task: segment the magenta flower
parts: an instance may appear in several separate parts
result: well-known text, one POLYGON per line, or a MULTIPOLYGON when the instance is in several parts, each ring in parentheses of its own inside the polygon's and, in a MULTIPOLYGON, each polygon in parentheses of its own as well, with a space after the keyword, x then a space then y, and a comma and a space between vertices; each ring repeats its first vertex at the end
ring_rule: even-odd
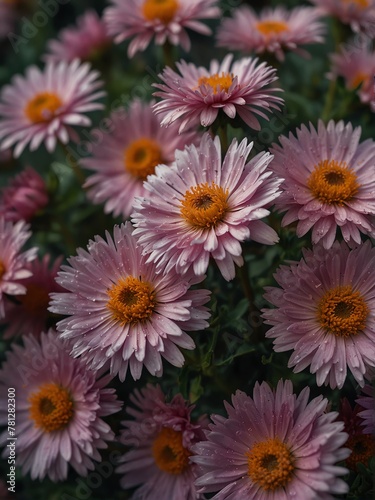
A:
POLYGON ((342 388, 346 379, 348 366, 359 385, 363 386, 366 370, 375 366, 375 281, 372 274, 375 270, 375 250, 368 241, 351 251, 345 243, 336 243, 328 252, 319 245, 312 250, 305 250, 303 259, 288 266, 281 266, 275 274, 275 278, 280 287, 266 287, 265 298, 277 308, 263 310, 263 316, 272 328, 266 333, 266 337, 274 339, 274 351, 279 352, 293 350, 288 366, 298 373, 310 365, 310 373, 316 373, 317 385, 329 384, 331 388, 342 388))
POLYGON ((193 349, 195 345, 191 337, 184 332, 198 330, 208 326, 209 311, 203 306, 209 299, 210 292, 206 290, 189 290, 190 286, 198 281, 191 277, 181 277, 173 271, 156 273, 155 265, 147 264, 133 235, 131 223, 115 227, 113 240, 107 232, 105 240, 98 236, 88 244, 88 252, 78 248, 78 255, 67 260, 71 266, 63 266, 57 282, 69 291, 65 293, 52 293, 50 311, 71 316, 58 322, 57 327, 61 338, 72 340, 72 355, 76 357, 82 355, 91 369, 98 369, 109 363, 112 376, 118 374, 122 382, 125 378, 129 366, 133 379, 139 379, 144 365, 152 375, 161 376, 163 369, 161 356, 178 368, 184 364, 184 358, 178 347, 193 349))
MULTIPOLYGON (((8 421, 7 402, 7 388, 14 388, 16 397, 17 457, 17 466, 22 467, 22 474, 30 473, 32 479, 42 479, 47 475, 53 482, 67 479, 69 463, 79 475, 86 475, 88 471, 94 469, 94 461, 102 461, 98 449, 107 448, 106 441, 114 440, 114 434, 108 424, 102 418, 120 410, 122 403, 118 401, 114 389, 104 388, 111 378, 108 376, 99 378, 98 372, 88 371, 83 363, 70 357, 53 330, 41 335, 40 343, 33 337, 24 337, 23 346, 14 345, 13 350, 7 353, 7 358, 0 372, 0 421, 2 425, 8 421)), ((9 443, 6 439, 9 435, 6 429, 0 438, 2 444, 9 443)), ((8 455, 6 446, 2 456, 8 455)))
POLYGON ((173 45, 181 45, 186 52, 190 50, 190 40, 186 28, 204 35, 211 35, 211 28, 198 20, 203 19, 212 19, 220 17, 221 13, 220 9, 216 6, 217 0, 126 0, 111 0, 112 5, 105 10, 104 17, 109 33, 115 37, 115 42, 119 43, 125 40, 131 39, 128 49, 128 55, 131 59, 136 52, 145 50, 155 36, 155 44, 164 45, 167 41, 173 45))
POLYGON ((258 63, 258 59, 248 58, 242 58, 232 64, 233 54, 228 54, 221 63, 215 60, 211 61, 209 70, 184 61, 176 64, 180 74, 167 67, 159 77, 164 83, 154 83, 155 88, 161 89, 153 94, 163 99, 155 105, 155 113, 163 113, 161 124, 167 126, 178 120, 180 124, 179 131, 192 127, 199 123, 203 126, 208 127, 214 122, 221 110, 232 120, 237 114, 246 124, 254 129, 260 130, 260 124, 256 115, 267 119, 265 112, 274 109, 280 109, 279 105, 283 103, 282 98, 272 95, 282 89, 266 87, 277 79, 275 75, 276 70, 265 63, 258 63))
POLYGON ((15 224, 9 221, 5 221, 3 217, 0 217, 0 318, 3 318, 5 314, 4 309, 4 294, 12 296, 20 295, 26 293, 26 288, 22 281, 31 275, 32 271, 28 268, 27 263, 33 260, 36 256, 37 248, 32 248, 21 253, 21 248, 31 235, 29 227, 24 221, 20 221, 15 224))
POLYGON ((318 7, 318 10, 324 15, 329 15, 338 18, 342 23, 350 25, 353 31, 357 32, 362 31, 372 37, 375 35, 375 4, 374 0, 309 0, 318 7))
MULTIPOLYGON (((174 161, 175 149, 183 149, 185 145, 198 142, 200 134, 193 132, 185 132, 179 136, 177 125, 166 128, 160 126, 160 118, 154 115, 151 107, 153 103, 143 103, 137 99, 131 103, 128 111, 121 109, 114 111, 110 117, 113 131, 105 135, 103 139, 93 144, 92 157, 81 160, 81 165, 97 172, 88 178, 84 187, 88 188, 88 196, 90 200, 97 204, 105 202, 104 211, 108 213, 112 212, 116 216, 121 215, 125 219, 129 217, 133 210, 135 196, 147 197, 148 193, 143 186, 143 181, 155 171, 155 166, 161 163, 171 165, 174 161)), ((96 130, 91 133, 95 136, 96 130)))
POLYGON ((82 64, 77 59, 70 63, 63 61, 58 64, 48 63, 43 71, 35 66, 29 67, 26 72, 26 77, 16 76, 10 85, 6 85, 2 90, 0 97, 0 130, 1 150, 16 145, 14 155, 18 157, 30 142, 30 151, 35 150, 44 142, 48 151, 53 152, 58 141, 66 144, 72 139, 77 139, 77 135, 72 126, 91 126, 91 121, 85 114, 90 111, 102 109, 103 105, 94 101, 106 94, 99 89, 103 84, 97 79, 99 75, 98 71, 93 71, 88 63, 82 64))
POLYGON ((205 498, 198 494, 194 485, 196 466, 191 463, 192 453, 191 449, 194 444, 204 439, 203 430, 207 427, 208 421, 204 416, 197 422, 191 421, 191 412, 194 407, 184 400, 181 394, 175 395, 170 402, 165 402, 165 397, 159 386, 148 386, 131 394, 130 399, 134 406, 126 408, 127 413, 134 419, 122 421, 124 428, 121 433, 120 441, 132 449, 124 454, 120 461, 121 465, 115 471, 124 474, 120 482, 124 489, 139 487, 132 498, 147 500, 161 499, 196 500, 205 498))
POLYGON ((269 206, 279 194, 278 187, 281 181, 276 177, 270 178, 270 172, 267 168, 272 158, 268 153, 260 153, 248 162, 246 160, 252 148, 245 139, 239 145, 234 139, 222 163, 219 137, 214 140, 208 134, 204 134, 199 147, 192 145, 176 153, 176 166, 169 167, 161 165, 156 168, 156 175, 150 176, 144 186, 150 191, 150 199, 137 199, 134 205, 135 211, 132 215, 136 228, 134 233, 143 247, 149 261, 155 261, 160 269, 165 265, 167 270, 175 269, 179 273, 185 273, 192 269, 197 276, 201 276, 206 272, 210 257, 214 259, 225 279, 230 281, 235 275, 235 264, 243 266, 242 250, 240 242, 250 238, 255 241, 265 244, 275 244, 279 239, 273 229, 260 220, 270 213, 265 207, 269 206))
POLYGON ((22 220, 28 222, 41 210, 47 205, 49 200, 46 183, 42 177, 31 167, 27 167, 19 174, 13 178, 8 186, 1 189, 0 198, 0 214, 7 220, 15 222, 22 220))
POLYGON ((354 129, 350 123, 346 125, 341 121, 336 124, 331 120, 326 127, 323 122, 319 121, 317 131, 310 123, 310 131, 304 124, 297 131, 297 138, 290 134, 288 139, 282 135, 279 139, 282 146, 274 145, 270 150, 275 156, 270 168, 284 180, 281 186, 282 194, 276 201, 275 208, 286 213, 281 224, 285 226, 297 221, 297 236, 302 237, 312 228, 312 243, 322 242, 325 248, 330 248, 335 240, 338 227, 345 241, 350 242, 361 243, 361 232, 370 236, 375 237, 375 226, 373 222, 375 211, 375 201, 373 195, 375 188, 375 178, 372 174, 375 160, 375 142, 369 139, 359 144, 361 130, 360 126, 354 129))
POLYGON ((46 254, 42 260, 36 259, 26 265, 25 268, 30 271, 31 275, 21 281, 26 290, 24 294, 14 297, 12 301, 9 300, 4 302, 5 315, 4 319, 0 321, 1 324, 5 323, 7 325, 4 331, 4 338, 10 338, 15 336, 31 334, 39 338, 41 332, 47 329, 51 320, 51 316, 48 311, 49 299, 50 292, 59 292, 64 291, 62 287, 57 284, 55 280, 56 276, 61 264, 62 258, 57 258, 50 267, 50 255, 46 254))
POLYGON ((345 424, 335 421, 338 412, 326 412, 328 401, 321 396, 316 397, 309 403, 309 387, 304 388, 298 396, 294 394, 291 381, 279 381, 276 390, 272 390, 267 383, 255 384, 253 398, 240 391, 236 392, 232 397, 232 404, 224 402, 228 417, 216 415, 211 417, 213 422, 206 433, 206 439, 193 446, 194 455, 191 460, 200 466, 199 477, 196 484, 201 492, 219 492, 211 499, 220 500, 244 499, 249 500, 283 500, 291 498, 307 500, 332 500, 331 493, 344 493, 348 491, 347 484, 337 476, 345 474, 347 470, 334 464, 348 456, 349 450, 342 447, 348 437, 342 430, 345 424))
POLYGON ((274 53, 281 62, 285 59, 284 50, 294 51, 303 56, 309 54, 299 46, 314 43, 322 43, 324 40, 323 36, 325 28, 316 9, 307 7, 297 7, 289 11, 282 6, 274 8, 265 8, 258 14, 249 6, 243 5, 233 11, 233 17, 223 19, 217 33, 218 46, 233 50, 261 53, 266 52, 274 53))
POLYGON ((44 57, 44 61, 51 61, 55 62, 66 61, 72 61, 77 58, 83 60, 89 60, 93 58, 107 46, 108 46, 111 40, 107 32, 105 24, 94 10, 87 10, 82 16, 78 17, 75 26, 70 26, 64 29, 58 34, 58 38, 47 42, 47 53, 44 57))
POLYGON ((375 398, 374 387, 369 384, 367 384, 362 388, 362 392, 356 401, 356 402, 364 409, 357 414, 362 418, 363 431, 365 433, 375 435, 375 398))

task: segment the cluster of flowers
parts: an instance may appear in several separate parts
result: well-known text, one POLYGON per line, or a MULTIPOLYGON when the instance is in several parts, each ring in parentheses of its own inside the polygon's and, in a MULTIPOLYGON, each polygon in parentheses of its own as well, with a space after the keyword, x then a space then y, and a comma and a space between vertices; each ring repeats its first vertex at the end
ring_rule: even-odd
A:
MULTIPOLYGON (((0 192, 0 322, 5 340, 13 342, 0 371, 0 424, 7 425, 7 389, 14 386, 17 397, 17 465, 34 479, 66 480, 69 465, 83 477, 102 459, 99 451, 113 441, 125 448, 116 469, 124 489, 135 489, 132 499, 196 500, 206 498, 247 500, 330 499, 349 490, 344 475, 357 464, 375 453, 375 412, 372 385, 375 363, 375 234, 375 141, 361 138, 361 127, 333 119, 302 125, 268 149, 256 153, 244 130, 259 131, 271 114, 285 106, 275 68, 259 58, 269 54, 282 65, 288 51, 308 57, 305 45, 325 43, 325 15, 349 25, 360 41, 353 51, 344 46, 331 59, 330 80, 344 77, 348 92, 355 91, 366 110, 375 111, 374 82, 375 56, 370 43, 375 37, 375 5, 374 1, 313 0, 314 6, 268 8, 259 13, 243 4, 220 22, 216 46, 244 53, 238 60, 230 53, 204 67, 185 61, 170 61, 154 83, 154 101, 135 99, 110 114, 111 130, 92 146, 92 154, 73 166, 90 171, 82 186, 90 202, 122 221, 102 236, 93 233, 93 239, 62 265, 63 258, 44 252, 32 223, 53 201, 45 179, 29 165, 0 192), (281 226, 297 239, 311 236, 311 248, 303 248, 301 259, 281 265, 273 276, 278 286, 265 286, 264 297, 271 306, 260 311, 275 352, 292 351, 287 368, 315 375, 316 385, 341 390, 350 376, 363 390, 353 411, 345 400, 339 413, 330 409, 331 402, 322 396, 311 398, 308 386, 295 395, 291 380, 255 383, 252 397, 239 390, 225 404, 226 415, 192 417, 198 409, 178 393, 169 399, 157 384, 133 391, 119 438, 103 418, 121 411, 122 403, 109 385, 114 379, 138 381, 145 374, 162 378, 165 361, 179 369, 185 364, 185 352, 197 348, 191 333, 210 327, 210 271, 229 283, 244 264, 243 245, 246 240, 271 247, 280 241, 270 217, 282 212, 281 226), (236 137, 228 142, 229 125, 236 124, 236 137), (358 442, 366 452, 359 457, 353 453, 358 442)), ((111 0, 102 17, 90 10, 47 44, 43 70, 33 65, 2 88, 0 96, 0 147, 14 159, 44 147, 50 155, 80 139, 79 129, 93 125, 87 113, 103 110, 104 82, 89 61, 127 39, 129 59, 152 42, 163 47, 167 58, 172 45, 190 51, 189 29, 206 36, 212 33, 207 23, 222 16, 216 0, 111 0)), ((9 32, 18 15, 14 6, 4 2, 0 4, 0 37, 9 32)), ((7 430, 0 437, 6 457, 7 430)))

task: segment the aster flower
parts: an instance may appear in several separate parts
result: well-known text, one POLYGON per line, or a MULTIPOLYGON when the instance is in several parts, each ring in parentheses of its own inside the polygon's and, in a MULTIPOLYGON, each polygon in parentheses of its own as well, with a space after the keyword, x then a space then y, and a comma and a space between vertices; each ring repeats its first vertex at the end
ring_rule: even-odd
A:
POLYGON ((36 215, 38 211, 43 209, 48 203, 49 199, 45 182, 43 178, 31 167, 27 167, 19 174, 13 178, 8 186, 1 189, 0 196, 0 213, 6 220, 10 220, 14 222, 21 220, 30 221, 36 215))
POLYGON ((16 76, 11 83, 3 88, 0 97, 0 130, 1 150, 15 145, 14 156, 19 156, 29 142, 31 151, 35 150, 44 142, 48 151, 53 152, 58 140, 64 144, 68 143, 70 139, 77 139, 77 135, 72 126, 91 126, 91 121, 85 114, 90 111, 102 109, 103 105, 94 101, 106 94, 98 88, 103 84, 97 80, 99 73, 92 70, 88 63, 81 64, 78 59, 70 63, 63 61, 57 64, 52 62, 47 64, 43 71, 35 66, 29 67, 26 72, 26 77, 16 76))
POLYGON ((280 61, 284 60, 284 50, 291 50, 303 55, 308 55, 306 51, 300 48, 301 45, 323 42, 324 26, 316 9, 307 7, 297 7, 289 11, 281 6, 274 8, 265 8, 258 14, 251 8, 245 5, 234 10, 233 18, 224 18, 217 32, 218 47, 224 47, 230 50, 235 50, 260 53, 267 52, 275 53, 275 55, 280 61))
POLYGON ((375 4, 374 0, 309 0, 316 5, 320 13, 338 18, 342 23, 350 25, 352 30, 356 32, 362 31, 371 36, 375 36, 375 4))
POLYGON ((331 54, 331 72, 327 75, 329 79, 333 79, 339 76, 343 77, 345 81, 347 90, 356 90, 361 102, 369 105, 375 99, 374 86, 375 64, 375 51, 371 50, 367 45, 355 46, 355 50, 351 49, 349 44, 349 48, 343 47, 339 53, 331 54))
POLYGON ((266 337, 274 339, 274 351, 279 352, 293 350, 288 364, 297 373, 310 366, 310 373, 316 373, 317 385, 329 384, 331 388, 342 388, 346 378, 348 367, 359 384, 363 387, 366 370, 375 366, 375 281, 373 277, 375 270, 375 249, 368 241, 352 251, 344 242, 335 244, 328 252, 319 245, 312 250, 305 250, 303 258, 298 262, 294 262, 289 266, 281 266, 274 276, 280 287, 266 287, 265 298, 277 308, 263 310, 263 316, 272 328, 266 333, 266 337))
POLYGON ((114 227, 114 239, 106 232, 107 241, 98 236, 88 244, 88 252, 78 248, 78 255, 67 260, 71 266, 63 266, 57 281, 68 293, 52 293, 50 311, 71 316, 58 322, 57 327, 61 337, 72 341, 72 356, 83 355, 90 368, 98 369, 110 363, 110 370, 113 375, 118 374, 122 382, 125 378, 129 366, 133 379, 139 379, 144 365, 152 375, 160 376, 163 370, 161 356, 175 366, 183 366, 184 358, 178 347, 193 349, 195 345, 191 337, 184 332, 208 327, 206 320, 210 315, 204 305, 209 299, 209 290, 189 290, 190 285, 198 281, 188 277, 180 277, 173 271, 157 274, 153 264, 147 264, 133 235, 131 223, 114 227))
POLYGON ((31 334, 35 336, 39 336, 41 332, 46 330, 51 317, 48 311, 49 299, 49 293, 65 291, 55 281, 56 276, 61 264, 62 258, 57 258, 50 266, 50 255, 46 254, 42 260, 36 259, 31 262, 26 264, 25 269, 30 270, 31 276, 22 280, 22 284, 26 290, 24 295, 20 295, 4 303, 5 315, 4 319, 0 323, 7 324, 4 333, 4 338, 9 338, 20 335, 31 334))
MULTIPOLYGON (((114 434, 108 424, 101 418, 121 410, 121 402, 117 401, 114 389, 105 388, 110 379, 109 375, 100 379, 97 372, 87 371, 83 363, 70 357, 53 330, 42 334, 39 342, 33 337, 24 337, 22 346, 14 345, 13 350, 7 353, 7 359, 0 372, 0 423, 6 424, 8 415, 6 410, 7 388, 14 387, 16 396, 17 445, 17 465, 22 467, 22 474, 30 473, 32 479, 43 479, 46 475, 53 481, 60 481, 67 478, 69 463, 79 475, 86 475, 88 471, 94 469, 94 461, 101 461, 99 449, 107 448, 106 441, 114 440, 114 434)), ((4 445, 9 434, 6 430, 0 438, 4 445)), ((4 457, 7 449, 5 446, 4 457)))
POLYGON ((143 186, 143 181, 155 171, 155 166, 161 163, 169 165, 173 163, 176 149, 182 149, 187 144, 196 143, 201 134, 193 132, 185 132, 179 136, 177 124, 167 128, 160 126, 160 118, 153 113, 152 108, 154 101, 146 103, 136 100, 131 103, 128 111, 122 109, 114 111, 109 118, 112 124, 113 132, 106 134, 102 141, 93 144, 92 158, 86 158, 80 161, 82 165, 97 172, 88 178, 85 185, 88 189, 88 197, 95 203, 105 202, 104 212, 108 213, 112 211, 115 216, 121 215, 125 218, 129 217, 133 210, 134 197, 138 196, 147 197, 147 192, 143 186))
POLYGON ((191 421, 191 412, 194 407, 184 400, 181 394, 175 395, 170 402, 166 402, 165 397, 159 386, 148 386, 140 390, 136 390, 129 396, 134 407, 129 407, 125 410, 134 419, 122 421, 123 428, 120 440, 123 444, 133 448, 122 456, 119 461, 121 465, 115 471, 124 474, 121 480, 122 487, 126 489, 140 486, 131 499, 153 500, 159 498, 185 500, 197 500, 203 498, 196 490, 194 483, 196 466, 190 462, 192 454, 191 447, 204 438, 203 430, 208 423, 204 417, 197 422, 191 421))
POLYGON ((363 409, 359 414, 363 422, 362 423, 363 427, 363 432, 370 434, 375 435, 375 396, 374 387, 368 384, 366 384, 362 389, 362 393, 356 401, 363 409))
POLYGON ((58 35, 57 40, 49 40, 47 44, 47 53, 44 57, 44 60, 58 62, 63 60, 68 61, 72 61, 77 58, 83 60, 90 60, 103 50, 109 44, 111 39, 107 33, 106 27, 104 23, 99 17, 95 10, 86 10, 83 15, 77 18, 76 25, 65 28, 58 35))
POLYGON ((186 52, 190 50, 190 40, 186 28, 204 35, 211 35, 211 29, 199 20, 204 19, 212 19, 220 17, 221 13, 220 9, 216 6, 217 0, 126 0, 111 0, 112 5, 105 10, 104 17, 109 33, 115 37, 115 42, 120 43, 125 40, 132 39, 128 48, 128 57, 133 57, 136 52, 145 50, 154 36, 156 45, 162 45, 168 42, 174 45, 181 45, 186 52))
POLYGON ((272 158, 268 153, 260 153, 248 162, 246 160, 252 148, 252 143, 248 145, 245 138, 238 146, 237 140, 233 140, 223 161, 221 159, 221 147, 219 138, 212 139, 209 134, 204 134, 199 147, 191 145, 176 153, 176 165, 170 168, 160 164, 156 169, 156 175, 150 176, 144 185, 151 193, 149 199, 136 199, 132 216, 136 229, 134 233, 151 261, 155 261, 159 267, 166 266, 167 270, 175 269, 182 274, 192 269, 197 276, 203 275, 207 269, 210 257, 214 259, 226 281, 233 279, 235 274, 235 264, 243 266, 241 242, 248 238, 264 244, 273 244, 279 240, 275 231, 260 220, 270 213, 265 207, 271 204, 278 195, 279 178, 270 178, 270 172, 267 168, 272 158))
POLYGON ((218 492, 212 500, 231 500, 235 499, 260 500, 271 500, 291 498, 310 500, 333 500, 331 493, 346 493, 348 488, 344 481, 337 476, 347 473, 346 469, 333 464, 343 459, 349 454, 349 450, 342 447, 348 437, 342 430, 344 426, 342 422, 336 422, 337 412, 325 412, 328 401, 321 396, 316 397, 309 404, 309 387, 304 388, 298 396, 293 393, 293 387, 290 381, 279 381, 275 391, 271 389, 267 383, 255 384, 253 398, 238 390, 232 397, 232 404, 224 402, 228 417, 216 415, 211 417, 213 422, 206 433, 206 439, 192 447, 195 454, 191 460, 198 464, 200 469, 196 484, 202 492, 218 492))
POLYGON ((375 160, 375 142, 369 139, 359 144, 361 127, 353 128, 351 124, 345 124, 341 121, 336 124, 331 120, 326 127, 323 122, 319 121, 317 131, 310 123, 310 129, 303 125, 297 131, 297 138, 290 134, 288 139, 282 135, 279 139, 282 146, 275 145, 269 150, 275 155, 271 167, 275 174, 285 179, 281 185, 282 195, 276 200, 275 207, 286 214, 281 223, 285 226, 297 220, 297 236, 302 237, 312 228, 312 243, 322 242, 325 248, 330 248, 335 240, 337 228, 339 228, 345 241, 353 243, 361 243, 361 232, 370 236, 375 237, 375 227, 373 221, 375 213, 375 201, 373 195, 375 187, 375 178, 372 174, 375 160))
POLYGON ((152 85, 161 90, 152 94, 163 99, 154 106, 155 113, 163 113, 162 125, 167 126, 178 120, 180 124, 179 131, 197 124, 207 127, 213 123, 221 110, 232 120, 237 114, 247 125, 259 131, 260 125, 256 115, 267 119, 265 112, 274 109, 280 109, 279 105, 284 101, 280 98, 272 94, 281 90, 277 88, 265 88, 276 80, 275 69, 263 63, 258 64, 258 58, 243 58, 232 63, 233 54, 228 54, 220 64, 217 60, 211 61, 209 70, 184 61, 176 64, 179 74, 167 66, 159 77, 164 83, 156 83, 152 85))
POLYGON ((0 217, 0 318, 4 317, 4 294, 14 296, 26 293, 26 287, 21 281, 30 276, 31 272, 27 267, 27 263, 33 260, 36 256, 37 248, 32 248, 21 253, 21 248, 31 235, 29 227, 24 221, 20 221, 15 224, 9 221, 5 221, 3 217, 0 217))

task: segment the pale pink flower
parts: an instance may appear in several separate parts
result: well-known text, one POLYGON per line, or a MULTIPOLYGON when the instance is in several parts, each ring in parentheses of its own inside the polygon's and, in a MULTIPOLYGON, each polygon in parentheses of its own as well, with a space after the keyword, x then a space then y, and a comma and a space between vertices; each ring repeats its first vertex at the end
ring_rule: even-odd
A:
POLYGON ((243 266, 241 243, 248 238, 264 244, 274 244, 279 240, 275 231, 264 222, 260 220, 270 214, 267 208, 279 194, 278 187, 281 181, 276 177, 271 177, 271 171, 267 168, 272 158, 268 153, 260 153, 247 162, 247 158, 252 148, 245 138, 238 146, 237 140, 233 140, 222 162, 221 155, 221 145, 218 136, 213 140, 207 132, 203 137, 199 146, 187 146, 184 151, 176 151, 176 166, 170 167, 161 165, 156 168, 156 175, 150 176, 144 185, 150 192, 149 199, 136 199, 132 216, 136 229, 134 233, 143 247, 149 261, 155 261, 159 267, 166 266, 167 271, 175 268, 178 273, 185 273, 192 269, 197 276, 202 276, 207 270, 210 257, 214 259, 225 279, 230 281, 235 275, 235 265, 243 266))
POLYGON ((91 60, 99 53, 109 45, 111 39, 107 33, 106 27, 104 23, 99 17, 96 11, 89 9, 82 16, 78 17, 75 26, 70 26, 64 29, 58 34, 58 38, 47 42, 47 53, 44 57, 44 61, 50 61, 59 62, 63 60, 67 61, 71 61, 77 58, 83 60, 91 60))
POLYGON ((14 297, 12 301, 9 300, 4 303, 5 315, 4 319, 0 323, 7 325, 4 330, 4 338, 10 338, 15 336, 31 334, 38 337, 42 331, 46 331, 52 322, 52 315, 48 312, 49 296, 50 292, 60 292, 65 290, 56 283, 55 279, 61 264, 62 258, 57 258, 50 266, 50 254, 45 254, 42 260, 36 259, 31 262, 26 264, 25 268, 31 272, 31 276, 22 280, 22 284, 26 289, 25 294, 14 297))
POLYGON ((349 43, 346 47, 342 47, 339 53, 331 54, 331 72, 327 75, 329 79, 333 79, 339 76, 343 77, 345 81, 347 90, 355 90, 361 102, 365 104, 370 104, 375 98, 374 86, 375 66, 375 51, 369 48, 367 44, 351 47, 349 43))
POLYGON ((244 5, 234 10, 233 18, 224 18, 217 32, 217 38, 218 46, 233 50, 261 53, 266 52, 274 53, 279 60, 283 61, 285 56, 284 51, 293 51, 304 56, 309 54, 299 46, 303 45, 323 42, 324 26, 316 9, 307 7, 297 7, 291 10, 287 10, 282 5, 274 8, 265 8, 258 14, 250 6, 244 5))
POLYGON ((204 19, 212 19, 220 17, 221 11, 216 5, 218 0, 111 0, 111 5, 104 11, 104 19, 107 25, 109 33, 113 36, 116 43, 131 39, 128 49, 128 57, 133 57, 136 52, 145 50, 154 37, 156 45, 164 45, 167 41, 173 45, 180 45, 185 51, 189 51, 191 44, 186 28, 204 35, 211 35, 211 29, 199 20, 204 19))
POLYGON ((0 217, 0 318, 4 317, 4 294, 14 296, 26 293, 26 288, 22 281, 29 277, 32 273, 26 264, 36 258, 37 248, 32 248, 25 251, 21 252, 22 247, 32 234, 29 230, 29 226, 22 220, 14 224, 9 221, 5 221, 3 217, 0 217))
POLYGON ((310 0, 317 7, 319 12, 323 15, 329 15, 338 18, 342 23, 350 25, 353 31, 357 32, 362 31, 372 37, 375 36, 375 0, 310 0))
POLYGON ((356 402, 364 409, 357 414, 362 418, 363 432, 370 434, 375 435, 375 391, 373 385, 367 384, 362 388, 362 392, 356 401, 356 402))
MULTIPOLYGON (((46 334, 42 334, 39 342, 34 336, 24 337, 22 346, 14 345, 0 371, 0 422, 3 426, 8 420, 7 403, 9 387, 14 388, 16 412, 16 459, 24 474, 30 473, 32 479, 42 479, 47 476, 53 481, 61 481, 67 478, 69 464, 73 467, 77 473, 84 476, 95 468, 94 461, 101 461, 99 449, 107 448, 107 441, 114 441, 114 434, 110 427, 102 418, 120 410, 122 403, 118 401, 114 389, 104 388, 110 380, 109 376, 100 378, 98 372, 88 371, 82 361, 71 358, 53 330, 46 334)), ((9 434, 6 429, 0 438, 3 445, 8 444, 7 438, 9 434)), ((3 456, 7 456, 9 450, 5 447, 3 456)))
POLYGON ((102 109, 103 105, 94 101, 103 96, 105 92, 98 89, 102 86, 102 82, 98 80, 99 75, 98 71, 93 71, 88 63, 81 64, 78 59, 72 62, 48 63, 42 71, 35 66, 28 67, 25 78, 18 75, 14 77, 11 84, 4 86, 0 96, 0 130, 1 150, 16 145, 14 155, 18 157, 30 142, 30 151, 36 150, 44 142, 48 151, 53 152, 58 141, 66 144, 72 139, 77 141, 78 137, 72 126, 91 126, 91 120, 86 116, 87 112, 102 109))
POLYGON ((42 177, 31 167, 26 167, 23 171, 12 179, 7 187, 2 188, 0 192, 0 214, 7 220, 15 222, 22 220, 29 222, 35 215, 47 205, 49 200, 46 183, 42 177))
POLYGON ((200 124, 207 127, 213 123, 221 111, 231 119, 235 118, 237 114, 246 124, 254 129, 260 130, 260 124, 256 116, 268 119, 265 112, 274 109, 279 110, 283 100, 273 94, 281 89, 267 86, 276 80, 275 69, 265 63, 259 63, 258 58, 242 58, 232 64, 233 54, 227 54, 221 63, 216 60, 212 60, 208 69, 183 61, 176 64, 180 74, 168 67, 159 76, 163 83, 152 84, 160 90, 152 94, 163 99, 154 106, 156 113, 163 113, 161 124, 167 126, 178 120, 180 124, 179 131, 200 124))
MULTIPOLYGON (((155 171, 155 166, 161 163, 171 165, 174 161, 175 149, 183 149, 186 144, 196 143, 201 135, 194 132, 185 132, 179 136, 177 124, 167 128, 159 126, 161 118, 153 114, 152 107, 154 101, 147 104, 135 99, 131 104, 128 110, 120 109, 113 112, 109 118, 112 130, 101 139, 93 143, 92 157, 81 160, 81 165, 97 172, 93 175, 88 177, 84 187, 88 188, 88 199, 97 204, 105 202, 104 210, 106 214, 112 212, 116 216, 120 215, 127 219, 133 211, 134 197, 138 196, 147 197, 147 192, 143 186, 143 181, 155 171)), ((91 135, 101 137, 102 132, 94 130, 91 135)))
POLYGON ((312 243, 322 242, 325 248, 330 248, 336 237, 338 227, 345 241, 361 244, 361 233, 374 237, 375 233, 374 217, 375 213, 375 177, 372 172, 375 159, 375 142, 369 138, 360 144, 361 127, 356 127, 353 131, 353 126, 349 123, 345 125, 343 121, 336 123, 330 121, 327 126, 320 120, 316 131, 311 123, 309 130, 304 124, 298 129, 295 137, 290 133, 288 138, 282 135, 279 139, 281 146, 274 144, 270 150, 274 157, 271 167, 275 174, 285 179, 281 185, 282 193, 275 203, 276 208, 285 213, 281 224, 285 226, 297 221, 297 236, 301 237, 312 229, 312 243))
POLYGON ((107 231, 105 240, 98 236, 89 243, 87 252, 81 248, 77 250, 78 255, 67 260, 71 266, 63 266, 57 282, 69 291, 65 293, 52 293, 50 311, 71 316, 58 322, 57 328, 62 338, 71 340, 73 357, 83 355, 90 368, 97 369, 109 364, 112 375, 118 374, 122 382, 125 378, 129 366, 133 379, 139 379, 144 365, 152 375, 161 376, 163 369, 161 356, 178 368, 184 364, 184 357, 178 347, 192 350, 195 346, 194 341, 185 331, 199 330, 208 326, 209 311, 203 306, 209 299, 210 292, 206 290, 189 290, 190 286, 198 281, 192 277, 181 277, 173 271, 156 273, 155 265, 147 264, 133 235, 131 223, 120 226, 115 226, 113 240, 107 231))
POLYGON ((302 500, 333 500, 332 494, 340 494, 348 491, 348 485, 337 476, 345 475, 347 469, 334 465, 348 456, 349 449, 341 447, 347 439, 347 434, 343 431, 344 423, 335 421, 338 412, 326 412, 328 401, 320 395, 309 402, 309 388, 305 387, 298 396, 293 393, 292 381, 279 381, 275 391, 265 382, 255 384, 253 398, 240 391, 232 395, 231 403, 224 402, 228 417, 216 415, 210 416, 213 422, 206 433, 206 439, 193 446, 194 455, 191 460, 199 465, 199 477, 196 484, 201 492, 217 492, 211 500, 284 500, 291 498, 302 500))
POLYGON ((129 397, 134 406, 127 407, 126 412, 134 418, 121 423, 125 427, 121 432, 120 442, 133 449, 124 454, 120 459, 121 466, 117 467, 116 472, 125 474, 120 481, 124 489, 139 487, 131 498, 147 500, 161 499, 180 500, 197 500, 203 498, 196 490, 194 485, 196 466, 190 461, 193 454, 191 450, 192 446, 204 438, 204 431, 209 421, 204 417, 195 422, 191 421, 191 413, 194 407, 184 400, 181 394, 177 394, 170 402, 166 402, 165 397, 159 386, 149 385, 142 389, 134 391, 129 397))
POLYGON ((364 385, 364 376, 369 368, 375 366, 375 249, 368 241, 351 251, 346 244, 336 242, 329 251, 318 245, 311 250, 305 250, 301 261, 292 263, 288 266, 282 266, 275 272, 275 278, 280 287, 266 287, 265 298, 277 308, 263 310, 263 316, 272 328, 266 332, 266 337, 274 339, 274 351, 279 352, 294 350, 287 365, 294 368, 294 372, 300 372, 310 365, 310 373, 316 373, 317 385, 329 384, 331 388, 343 387, 349 369, 358 383, 364 385))

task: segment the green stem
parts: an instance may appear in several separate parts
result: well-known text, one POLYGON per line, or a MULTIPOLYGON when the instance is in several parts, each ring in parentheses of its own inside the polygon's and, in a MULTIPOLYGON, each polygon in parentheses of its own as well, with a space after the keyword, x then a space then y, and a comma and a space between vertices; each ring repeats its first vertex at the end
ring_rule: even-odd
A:
POLYGON ((66 162, 70 165, 77 179, 78 183, 82 186, 86 180, 85 176, 78 163, 73 159, 71 155, 68 151, 66 145, 60 142, 61 147, 63 150, 65 157, 66 162))
POLYGON ((218 134, 220 138, 222 148, 222 152, 225 154, 226 153, 228 149, 228 145, 229 141, 228 142, 227 124, 222 124, 224 125, 220 125, 218 129, 218 134))
POLYGON ((163 46, 163 54, 164 62, 165 66, 169 66, 172 69, 176 68, 175 67, 174 47, 171 45, 169 41, 166 41, 163 46))
POLYGON ((335 96, 337 84, 337 78, 332 79, 330 83, 326 97, 324 106, 321 117, 324 122, 327 122, 331 117, 335 96))

